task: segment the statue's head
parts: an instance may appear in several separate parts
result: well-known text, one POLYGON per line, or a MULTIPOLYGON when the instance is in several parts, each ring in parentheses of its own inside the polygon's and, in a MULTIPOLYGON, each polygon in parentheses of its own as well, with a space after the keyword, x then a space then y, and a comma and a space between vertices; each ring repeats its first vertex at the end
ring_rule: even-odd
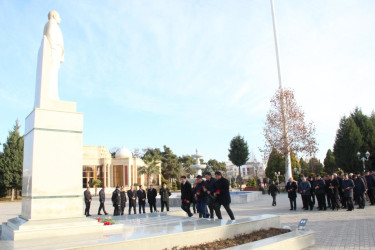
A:
POLYGON ((49 20, 54 19, 59 25, 61 21, 61 19, 58 12, 55 10, 53 10, 48 13, 48 18, 49 20))

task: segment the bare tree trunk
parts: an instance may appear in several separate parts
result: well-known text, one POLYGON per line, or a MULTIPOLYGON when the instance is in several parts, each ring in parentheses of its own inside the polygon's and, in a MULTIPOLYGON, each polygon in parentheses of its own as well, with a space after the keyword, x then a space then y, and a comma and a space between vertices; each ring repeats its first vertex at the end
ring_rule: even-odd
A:
POLYGON ((14 190, 15 192, 14 188, 11 188, 11 201, 14 201, 14 190))

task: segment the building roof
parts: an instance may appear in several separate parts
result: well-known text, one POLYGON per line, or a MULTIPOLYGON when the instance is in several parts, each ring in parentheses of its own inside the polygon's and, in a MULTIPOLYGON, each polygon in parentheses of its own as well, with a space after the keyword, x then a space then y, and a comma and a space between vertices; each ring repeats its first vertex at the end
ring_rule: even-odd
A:
POLYGON ((118 158, 128 158, 132 157, 132 154, 130 150, 124 146, 122 146, 116 153, 115 157, 118 158))

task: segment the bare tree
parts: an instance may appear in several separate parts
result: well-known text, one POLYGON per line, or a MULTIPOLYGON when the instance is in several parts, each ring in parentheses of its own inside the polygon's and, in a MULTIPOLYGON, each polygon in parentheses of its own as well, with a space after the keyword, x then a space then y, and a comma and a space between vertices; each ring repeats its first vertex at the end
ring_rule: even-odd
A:
POLYGON ((295 99, 293 90, 289 89, 280 90, 279 88, 271 100, 271 108, 267 114, 264 130, 265 142, 265 147, 261 150, 265 156, 269 156, 273 148, 286 157, 292 152, 296 154, 301 153, 305 155, 313 156, 317 151, 317 144, 315 136, 315 127, 312 122, 306 123, 304 113, 300 106, 298 106, 295 99), (283 118, 283 108, 286 110, 283 118), (284 116, 285 118, 285 131, 284 128, 284 116))

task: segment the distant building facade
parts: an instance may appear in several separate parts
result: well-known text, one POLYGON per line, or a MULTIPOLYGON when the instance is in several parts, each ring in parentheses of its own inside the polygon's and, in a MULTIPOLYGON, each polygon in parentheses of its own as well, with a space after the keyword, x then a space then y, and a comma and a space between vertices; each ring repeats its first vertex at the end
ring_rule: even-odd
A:
MULTIPOLYGON (((241 175, 242 179, 254 178, 258 177, 258 179, 264 179, 265 177, 265 167, 263 163, 259 162, 258 163, 255 159, 253 160, 248 162, 240 167, 241 175)), ((235 166, 232 162, 228 161, 227 163, 226 161, 227 172, 227 176, 236 178, 239 174, 239 170, 238 166, 235 166)))
MULTIPOLYGON (((103 146, 83 146, 83 166, 82 187, 85 188, 89 185, 89 187, 94 179, 99 179, 102 183, 102 185, 110 189, 116 187, 117 185, 127 187, 135 184, 142 185, 147 185, 147 177, 144 175, 138 175, 138 169, 145 165, 142 159, 134 158, 130 150, 125 147, 123 147, 115 153, 115 157, 114 159, 107 148, 103 146)), ((161 181, 161 172, 151 175, 151 183, 155 185, 160 185, 161 181)))

